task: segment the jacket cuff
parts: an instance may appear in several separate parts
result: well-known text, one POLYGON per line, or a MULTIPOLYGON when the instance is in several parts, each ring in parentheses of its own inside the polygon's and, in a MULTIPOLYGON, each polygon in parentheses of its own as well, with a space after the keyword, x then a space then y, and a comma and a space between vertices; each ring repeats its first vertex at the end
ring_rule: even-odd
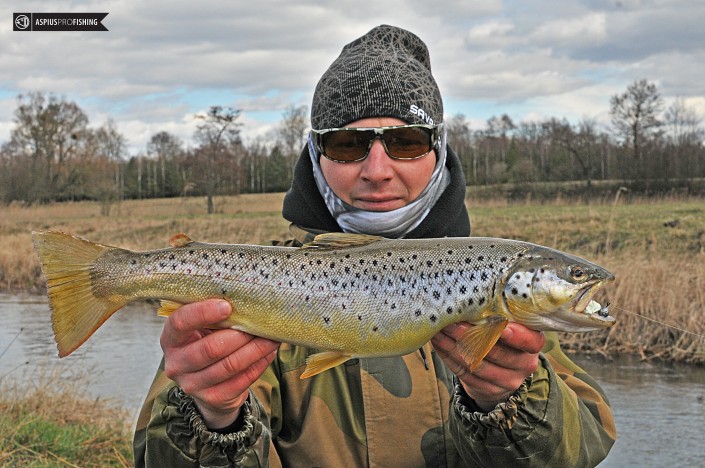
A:
POLYGON ((241 407, 242 419, 242 424, 237 432, 221 433, 208 429, 191 396, 185 394, 181 388, 175 387, 170 390, 169 400, 178 407, 183 420, 192 434, 205 446, 221 450, 227 454, 229 458, 236 460, 244 456, 247 451, 255 444, 262 433, 264 427, 255 414, 257 406, 251 404, 249 400, 241 407))
POLYGON ((524 404, 533 380, 533 375, 530 375, 512 395, 506 400, 496 405, 493 409, 488 412, 482 411, 472 398, 468 396, 461 384, 456 381, 455 385, 453 401, 453 406, 460 416, 466 423, 475 424, 489 428, 494 428, 507 430, 511 430, 519 416, 519 410, 524 404))

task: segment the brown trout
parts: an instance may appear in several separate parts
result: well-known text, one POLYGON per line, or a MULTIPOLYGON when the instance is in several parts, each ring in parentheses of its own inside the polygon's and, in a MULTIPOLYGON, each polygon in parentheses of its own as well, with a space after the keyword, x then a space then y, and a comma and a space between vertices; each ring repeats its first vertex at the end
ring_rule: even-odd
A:
POLYGON ((54 332, 60 358, 69 354, 86 341, 113 313, 134 300, 161 299, 160 315, 167 316, 181 305, 209 298, 222 298, 232 303, 233 313, 216 327, 229 327, 271 339, 318 349, 319 353, 310 357, 303 378, 312 376, 352 358, 403 355, 418 349, 446 325, 462 321, 475 325, 459 341, 458 346, 471 368, 475 368, 494 345, 508 322, 515 321, 535 330, 586 331, 612 326, 615 321, 606 308, 592 300, 596 291, 615 277, 602 267, 563 252, 525 242, 493 238, 457 238, 396 240, 366 235, 333 233, 318 235, 314 241, 299 248, 271 246, 196 243, 181 233, 171 239, 172 248, 139 252, 93 243, 64 233, 47 231, 32 233, 46 279, 54 332))

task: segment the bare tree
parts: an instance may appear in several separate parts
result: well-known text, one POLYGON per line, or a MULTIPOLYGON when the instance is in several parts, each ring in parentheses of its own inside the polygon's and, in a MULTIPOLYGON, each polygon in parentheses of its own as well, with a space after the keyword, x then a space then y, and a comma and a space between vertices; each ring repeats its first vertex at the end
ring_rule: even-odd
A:
POLYGON ((701 126, 702 120, 693 108, 687 106, 682 98, 677 98, 667 109, 664 116, 664 122, 669 140, 676 145, 696 145, 702 143, 705 132, 701 126))
POLYGON ((276 134, 280 149, 283 153, 287 161, 287 167, 290 175, 293 179, 294 167, 303 146, 306 142, 308 127, 308 109, 306 105, 299 106, 291 105, 284 111, 282 120, 277 129, 276 134))
POLYGON ((214 213, 213 197, 219 184, 219 172, 218 161, 227 157, 229 148, 235 143, 239 141, 240 128, 241 124, 237 121, 241 111, 227 107, 211 106, 207 113, 196 115, 196 119, 203 121, 197 127, 195 134, 196 139, 201 143, 201 152, 205 160, 205 189, 207 197, 207 206, 208 214, 214 213))
POLYGON ((634 161, 641 162, 643 158, 643 144, 647 139, 661 124, 659 117, 663 101, 655 85, 643 79, 628 86, 626 92, 611 97, 610 101, 612 122, 619 136, 623 138, 627 146, 631 146, 634 161))
POLYGON ((183 190, 183 186, 177 189, 174 187, 168 187, 167 178, 167 164, 169 160, 172 160, 182 153, 182 143, 178 137, 165 131, 161 131, 153 135, 147 144, 147 153, 151 156, 156 156, 157 161, 160 169, 160 183, 158 183, 159 192, 162 197, 170 195, 169 189, 173 189, 174 192, 178 193, 183 190))
POLYGON ((31 157, 33 179, 26 182, 32 186, 32 200, 47 201, 61 197, 62 193, 71 182, 73 177, 65 163, 76 153, 85 134, 88 118, 76 103, 38 92, 18 96, 18 107, 15 112, 15 127, 11 133, 11 141, 15 148, 31 157))

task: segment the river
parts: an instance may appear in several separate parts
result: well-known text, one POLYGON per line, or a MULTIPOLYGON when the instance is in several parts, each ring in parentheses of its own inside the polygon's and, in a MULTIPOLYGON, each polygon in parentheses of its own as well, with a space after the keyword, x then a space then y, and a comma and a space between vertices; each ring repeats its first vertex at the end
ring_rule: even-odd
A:
MULTIPOLYGON (((130 410, 135 419, 161 356, 158 340, 164 319, 156 316, 154 306, 145 304, 130 305, 112 317, 82 347, 64 359, 57 359, 46 298, 40 296, 0 295, 0 380, 33 380, 39 384, 57 375, 86 382, 86 392, 94 398, 108 399, 130 410)), ((623 357, 610 361, 582 356, 576 359, 603 387, 613 407, 619 439, 610 454, 600 467, 626 467, 705 466, 705 443, 702 435, 705 424, 705 370, 701 367, 641 362, 635 358, 623 357)))

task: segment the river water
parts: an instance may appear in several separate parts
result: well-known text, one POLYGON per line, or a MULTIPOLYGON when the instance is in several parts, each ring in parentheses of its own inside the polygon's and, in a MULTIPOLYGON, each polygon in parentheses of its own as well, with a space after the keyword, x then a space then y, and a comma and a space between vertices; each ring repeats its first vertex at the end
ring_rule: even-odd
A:
MULTIPOLYGON (((164 320, 155 314, 156 306, 144 304, 131 305, 111 317, 81 348, 62 360, 57 357, 46 299, 40 296, 17 296, 0 294, 0 381, 26 380, 41 385, 58 375, 85 383, 87 394, 95 398, 107 399, 128 409, 135 418, 161 357, 158 340, 164 320)), ((617 425, 618 441, 608 457, 599 467, 628 467, 705 466, 705 440, 702 435, 705 427, 705 370, 701 367, 645 363, 633 358, 624 357, 610 361, 586 357, 574 359, 601 383, 612 405, 617 425)))

